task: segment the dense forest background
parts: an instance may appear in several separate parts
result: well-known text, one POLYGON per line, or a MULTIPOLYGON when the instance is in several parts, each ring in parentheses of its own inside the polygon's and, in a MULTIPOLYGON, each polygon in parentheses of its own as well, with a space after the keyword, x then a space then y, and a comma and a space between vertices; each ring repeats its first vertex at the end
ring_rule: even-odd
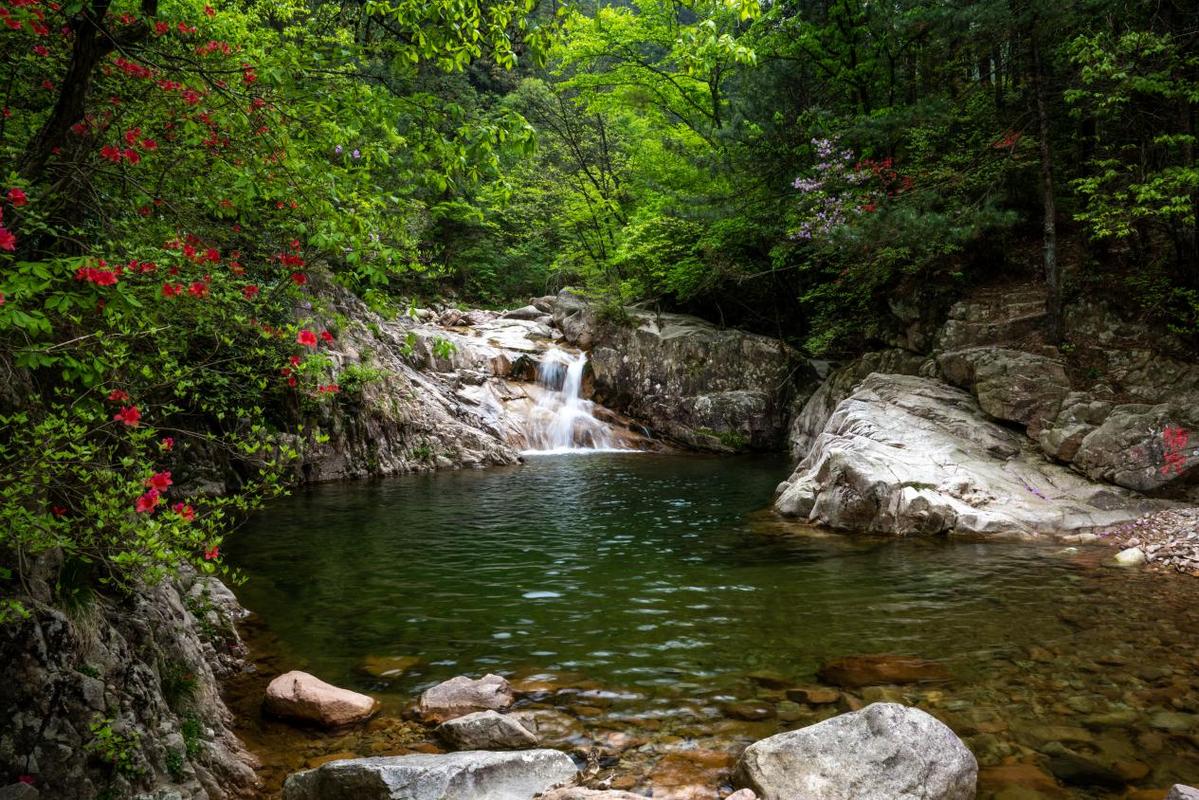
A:
POLYGON ((264 443, 312 404, 338 401, 326 349, 338 333, 314 286, 333 280, 389 315, 433 300, 500 305, 574 286, 610 308, 641 301, 776 335, 814 356, 849 354, 877 345, 904 307, 940 308, 974 284, 1027 278, 1046 281, 1054 317, 1071 297, 1096 294, 1192 340, 1199 328, 1199 172, 1194 159, 1199 79, 1199 12, 1186 2, 1002 0, 783 0, 645 0, 600 5, 539 0, 239 0, 6 0, 0 7, 0 352, 5 378, 0 456, 11 466, 0 483, 0 520, 13 560, 59 547, 105 581, 135 581, 184 560, 210 570, 224 520, 278 489, 285 447, 262 457, 264 443), (234 452, 255 465, 242 495, 164 506, 177 446, 234 452))

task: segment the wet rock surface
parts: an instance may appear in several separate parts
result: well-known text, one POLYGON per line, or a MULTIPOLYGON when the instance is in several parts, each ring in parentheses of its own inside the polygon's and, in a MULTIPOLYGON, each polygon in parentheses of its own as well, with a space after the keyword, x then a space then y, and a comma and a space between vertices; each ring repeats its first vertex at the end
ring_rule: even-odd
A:
POLYGON ((528 750, 516 753, 471 751, 442 755, 415 755, 334 761, 290 777, 283 788, 283 800, 530 800, 537 794, 574 778, 576 769, 569 757, 557 750, 528 750))
POLYGON ((417 712, 425 721, 439 723, 479 711, 497 711, 509 709, 516 698, 507 680, 497 675, 489 674, 477 679, 459 676, 428 689, 419 698, 417 712))
POLYGON ((741 756, 739 765, 740 777, 764 800, 789 800, 800 797, 816 800, 893 800, 900 797, 921 798, 928 800, 971 800, 976 796, 977 764, 974 756, 950 729, 925 712, 895 704, 880 703, 795 731, 780 734, 750 745, 741 756))
POLYGON ((1183 508, 1157 512, 1103 532, 1101 539, 1124 552, 1128 549, 1141 550, 1144 562, 1156 568, 1175 571, 1199 577, 1199 509, 1183 508))
POLYGON ((307 673, 299 671, 292 671, 279 676, 268 685, 264 701, 264 711, 278 717, 332 728, 357 723, 367 719, 379 709, 378 701, 368 696, 331 685, 307 673))
POLYGON ((489 710, 469 714, 447 721, 438 726, 436 733, 454 749, 461 750, 514 750, 536 748, 539 744, 537 737, 516 719, 489 710))

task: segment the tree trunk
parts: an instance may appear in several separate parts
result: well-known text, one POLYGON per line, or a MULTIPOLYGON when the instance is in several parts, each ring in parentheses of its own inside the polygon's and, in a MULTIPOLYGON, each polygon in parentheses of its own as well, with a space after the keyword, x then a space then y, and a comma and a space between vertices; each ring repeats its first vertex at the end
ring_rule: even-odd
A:
POLYGON ((1043 261, 1044 275, 1047 291, 1046 308, 1048 319, 1050 343, 1059 344, 1063 337, 1061 285, 1056 246, 1056 215, 1053 171, 1053 159, 1050 138, 1050 121, 1048 115, 1044 75, 1038 36, 1035 26, 1031 36, 1031 48, 1033 64, 1033 84, 1038 122, 1043 204, 1043 261))

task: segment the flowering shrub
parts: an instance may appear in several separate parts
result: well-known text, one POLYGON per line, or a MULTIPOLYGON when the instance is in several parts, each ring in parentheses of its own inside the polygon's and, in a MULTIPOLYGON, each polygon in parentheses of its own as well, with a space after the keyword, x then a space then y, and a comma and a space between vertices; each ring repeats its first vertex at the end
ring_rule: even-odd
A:
POLYGON ((29 566, 70 564, 96 585, 122 589, 160 578, 185 563, 209 572, 223 565, 222 534, 232 521, 282 489, 288 464, 298 454, 279 443, 313 403, 336 402, 340 389, 325 351, 338 345, 325 325, 313 270, 353 286, 379 286, 410 268, 416 258, 408 186, 433 182, 441 162, 405 160, 410 141, 442 141, 442 160, 461 170, 506 137, 489 128, 480 138, 464 123, 449 144, 417 126, 401 136, 394 121, 409 108, 363 69, 429 61, 457 70, 484 51, 511 62, 516 30, 535 40, 521 3, 405 3, 350 10, 315 3, 248 3, 226 11, 197 0, 99 0, 65 5, 53 0, 0 0, 0 285, 0 359, 8 389, 0 392, 0 616, 21 612, 19 597, 30 595, 29 566), (205 463, 227 473, 237 491, 221 497, 200 493, 196 467, 205 463))

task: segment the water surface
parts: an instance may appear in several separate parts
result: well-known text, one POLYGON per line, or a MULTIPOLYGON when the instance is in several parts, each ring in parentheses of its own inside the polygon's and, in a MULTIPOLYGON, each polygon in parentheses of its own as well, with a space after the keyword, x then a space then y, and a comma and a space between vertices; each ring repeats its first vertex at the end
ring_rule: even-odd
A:
MULTIPOLYGON (((821 662, 860 653, 903 653, 943 661, 954 677, 946 686, 885 690, 940 714, 964 735, 984 764, 1052 758, 1060 746, 1105 763, 1134 762, 1149 767, 1127 769, 1132 786, 1159 786, 1170 780, 1199 781, 1199 727, 1179 727, 1199 711, 1199 580, 1120 571, 1103 566, 1103 552, 1031 545, 883 539, 815 534, 764 511, 787 464, 779 458, 593 454, 531 458, 520 467, 411 476, 381 481, 316 487, 274 504, 229 542, 229 556, 250 578, 238 593, 277 638, 279 668, 302 668, 332 682, 377 694, 397 708, 433 682, 460 674, 557 675, 603 690, 594 710, 559 702, 566 711, 603 724, 656 730, 677 716, 676 735, 763 735, 814 720, 766 720, 744 731, 727 726, 727 704, 740 701, 776 706, 785 697, 750 674, 770 672, 784 682, 811 683, 821 662), (370 657, 404 657, 416 666, 387 678, 363 669, 370 657)), ((1108 789, 1072 787, 1075 796, 1107 796, 1108 789)), ((804 709, 819 717, 832 710, 804 709)))

